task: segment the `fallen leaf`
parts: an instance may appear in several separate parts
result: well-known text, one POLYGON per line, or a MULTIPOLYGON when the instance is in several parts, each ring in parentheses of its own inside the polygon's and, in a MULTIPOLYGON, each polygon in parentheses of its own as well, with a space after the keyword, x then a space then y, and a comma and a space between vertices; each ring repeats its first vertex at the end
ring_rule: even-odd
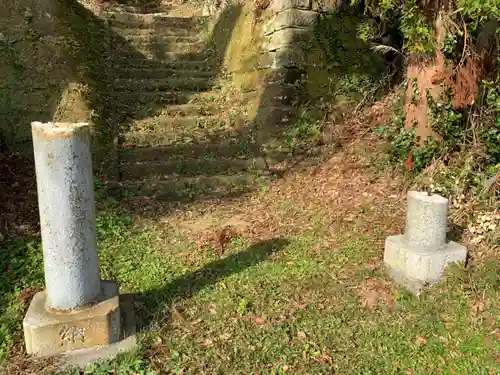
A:
POLYGON ((19 293, 18 297, 19 301, 25 304, 30 303, 32 299, 37 293, 42 291, 43 289, 40 285, 37 285, 26 288, 19 293))
POLYGON ((404 163, 405 170, 406 169, 412 169, 413 165, 413 158, 412 154, 409 154, 408 157, 404 163))
POLYGON ((394 297, 390 286, 387 282, 367 276, 364 284, 358 294, 360 298, 362 307, 371 309, 380 303, 388 306, 392 306, 394 302, 394 297))
POLYGON ((314 357, 314 360, 321 363, 328 364, 332 364, 333 360, 332 357, 327 354, 323 353, 314 357))
POLYGON ((256 317, 254 320, 256 324, 262 325, 266 323, 266 319, 262 317, 256 317))
POLYGON ((427 343, 427 338, 426 340, 425 336, 418 335, 415 337, 415 341, 420 344, 420 343, 424 344, 427 343))
POLYGON ((213 340, 208 338, 206 338, 203 343, 202 346, 207 347, 213 345, 213 340))
POLYGON ((306 339, 307 336, 305 332, 301 331, 299 331, 298 330, 297 335, 300 339, 306 339))
POLYGON ((470 310, 473 315, 476 315, 481 313, 485 311, 485 303, 482 301, 476 301, 475 303, 471 305, 470 310))

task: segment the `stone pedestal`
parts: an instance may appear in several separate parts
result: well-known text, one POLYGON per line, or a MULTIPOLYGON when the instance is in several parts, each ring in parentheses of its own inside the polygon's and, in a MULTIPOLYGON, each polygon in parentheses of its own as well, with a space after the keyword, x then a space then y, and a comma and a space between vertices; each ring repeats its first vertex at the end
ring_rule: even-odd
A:
POLYGON ((27 352, 39 356, 51 356, 78 349, 106 345, 119 341, 121 337, 121 320, 118 287, 116 283, 103 281, 101 285, 101 293, 99 300, 95 304, 68 312, 63 312, 47 308, 47 295, 46 291, 36 294, 32 301, 23 321, 23 325, 27 352))
POLYGON ((418 295, 423 287, 438 282, 443 275, 445 269, 449 264, 466 260, 467 250, 464 246, 454 242, 446 242, 446 235, 448 204, 448 199, 435 194, 429 195, 425 192, 410 191, 407 196, 408 200, 408 207, 405 233, 403 235, 391 236, 386 239, 384 257, 384 262, 394 280, 412 292, 418 295))
POLYGON ((23 321, 25 343, 28 354, 39 356, 54 356, 63 355, 72 359, 70 363, 85 364, 77 352, 83 350, 88 361, 100 359, 100 355, 89 355, 88 349, 108 355, 135 346, 132 305, 127 305, 127 312, 123 308, 116 283, 100 280, 99 265, 96 240, 95 207, 90 146, 91 133, 89 124, 45 123, 33 122, 32 127, 44 263, 46 290, 35 295, 23 321), (128 332, 123 329, 123 316, 127 316, 128 332), (128 337, 125 346, 121 341, 128 337))

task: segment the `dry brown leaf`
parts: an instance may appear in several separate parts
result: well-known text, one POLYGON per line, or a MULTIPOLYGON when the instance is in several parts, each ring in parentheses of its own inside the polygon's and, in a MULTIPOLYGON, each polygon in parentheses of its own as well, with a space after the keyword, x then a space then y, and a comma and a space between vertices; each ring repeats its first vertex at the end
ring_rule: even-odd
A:
POLYGON ((37 293, 42 291, 43 289, 40 285, 36 285, 23 289, 18 296, 19 301, 23 303, 24 304, 28 304, 37 293))
POLYGON ((266 319, 263 317, 256 317, 254 320, 256 324, 261 325, 265 324, 266 323, 266 319))
POLYGON ((314 360, 321 363, 328 364, 332 364, 333 360, 331 356, 325 353, 322 353, 314 357, 314 360))
POLYGON ((426 337, 421 335, 417 335, 415 338, 415 341, 419 344, 423 344, 427 343, 427 341, 426 337))
POLYGON ((297 334, 298 337, 303 340, 306 339, 307 336, 305 332, 301 331, 298 331, 297 334))
POLYGON ((209 338, 206 338, 202 344, 203 347, 208 347, 213 345, 213 340, 209 338))
POLYGON ((362 307, 371 309, 380 303, 387 306, 392 306, 394 302, 394 297, 392 289, 388 283, 382 280, 372 278, 368 276, 365 281, 358 293, 359 299, 360 297, 362 307))

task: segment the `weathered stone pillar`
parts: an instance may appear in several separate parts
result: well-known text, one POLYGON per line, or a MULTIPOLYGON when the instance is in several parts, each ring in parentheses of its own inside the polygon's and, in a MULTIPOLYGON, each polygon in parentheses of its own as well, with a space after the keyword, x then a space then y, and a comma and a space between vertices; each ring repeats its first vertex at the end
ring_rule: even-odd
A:
POLYGON ((54 309, 72 309, 95 302, 100 293, 100 282, 96 238, 95 206, 90 145, 91 137, 89 125, 84 123, 68 124, 50 123, 46 124, 34 122, 32 126, 40 219, 43 248, 45 278, 48 306, 54 309))
MULTIPOLYGON (((116 349, 124 349, 109 344, 117 343, 123 338, 122 313, 117 283, 100 280, 96 236, 95 209, 90 145, 91 139, 90 125, 83 123, 47 123, 33 122, 32 127, 43 250, 46 290, 35 295, 23 321, 26 348, 28 353, 40 356, 69 355, 74 363, 80 364, 112 355, 116 349), (73 354, 75 349, 99 348, 95 356, 87 350, 83 359, 73 354)), ((127 340, 127 345, 134 345, 136 340, 127 340)), ((133 319, 133 314, 127 310, 126 316, 133 319)))
POLYGON ((454 262, 466 261, 467 249, 463 246, 452 241, 446 243, 446 236, 448 205, 448 199, 436 194, 430 195, 426 192, 409 191, 407 195, 408 204, 405 234, 387 237, 385 245, 384 261, 393 279, 414 293, 419 294, 423 286, 430 285, 437 282, 442 276, 447 265, 454 262))

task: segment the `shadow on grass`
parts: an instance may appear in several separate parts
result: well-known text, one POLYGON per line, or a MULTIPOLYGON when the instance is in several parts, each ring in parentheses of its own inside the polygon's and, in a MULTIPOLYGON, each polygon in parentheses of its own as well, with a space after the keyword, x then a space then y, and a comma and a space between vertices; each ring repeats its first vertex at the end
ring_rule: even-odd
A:
POLYGON ((162 288, 151 290, 135 296, 136 300, 140 306, 138 313, 139 317, 139 330, 145 330, 156 322, 168 319, 168 310, 172 304, 181 299, 187 299, 202 290, 215 284, 220 280, 230 275, 239 273, 246 269, 264 261, 274 253, 281 251, 290 242, 282 238, 275 238, 268 240, 262 241, 251 246, 245 250, 211 262, 206 265, 202 268, 193 272, 188 273, 173 280, 162 288))

